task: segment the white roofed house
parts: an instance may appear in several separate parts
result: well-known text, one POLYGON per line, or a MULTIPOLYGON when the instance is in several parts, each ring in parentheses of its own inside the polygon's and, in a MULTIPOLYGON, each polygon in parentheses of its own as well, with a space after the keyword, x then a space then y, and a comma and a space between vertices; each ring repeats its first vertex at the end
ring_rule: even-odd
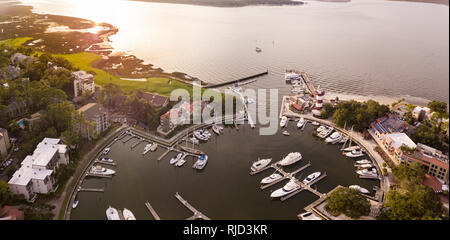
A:
POLYGON ((28 155, 22 162, 20 168, 14 173, 12 178, 8 181, 12 193, 18 195, 23 195, 26 200, 30 201, 34 201, 36 194, 47 194, 55 190, 55 182, 54 175, 60 165, 69 163, 68 149, 66 145, 62 144, 59 139, 51 138, 44 138, 37 146, 32 155, 28 155))

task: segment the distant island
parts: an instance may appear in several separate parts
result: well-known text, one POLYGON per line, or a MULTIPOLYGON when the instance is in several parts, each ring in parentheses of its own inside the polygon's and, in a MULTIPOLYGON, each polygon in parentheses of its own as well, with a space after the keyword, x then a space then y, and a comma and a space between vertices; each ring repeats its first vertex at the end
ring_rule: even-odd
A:
POLYGON ((255 5, 268 5, 272 6, 291 5, 301 5, 305 3, 301 1, 285 0, 131 0, 134 1, 140 1, 160 3, 173 3, 180 4, 201 5, 205 6, 224 7, 239 7, 255 5))
POLYGON ((449 0, 390 0, 393 1, 403 1, 412 2, 416 2, 431 3, 444 5, 449 6, 449 0))

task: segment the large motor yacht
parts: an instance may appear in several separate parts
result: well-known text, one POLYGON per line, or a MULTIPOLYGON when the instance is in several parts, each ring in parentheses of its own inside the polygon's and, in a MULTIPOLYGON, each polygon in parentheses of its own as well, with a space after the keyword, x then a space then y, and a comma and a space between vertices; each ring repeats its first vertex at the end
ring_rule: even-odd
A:
POLYGON ((286 157, 282 159, 279 163, 282 166, 287 166, 292 164, 302 159, 302 157, 301 153, 297 152, 290 152, 286 157))

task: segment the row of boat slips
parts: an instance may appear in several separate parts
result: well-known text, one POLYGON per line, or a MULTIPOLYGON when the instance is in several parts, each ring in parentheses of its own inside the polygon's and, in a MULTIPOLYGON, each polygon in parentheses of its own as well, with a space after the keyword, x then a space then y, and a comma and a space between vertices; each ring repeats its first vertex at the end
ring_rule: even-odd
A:
MULTIPOLYGON (((357 160, 355 163, 356 173, 362 178, 374 179, 378 179, 378 173, 375 165, 371 160, 363 159, 361 160, 357 160)), ((366 152, 358 146, 351 146, 343 149, 343 154, 348 157, 352 159, 360 158, 361 157, 365 156, 364 152, 366 152)))
POLYGON ((106 215, 108 220, 136 220, 135 216, 134 215, 129 209, 125 208, 124 208, 122 212, 119 212, 117 209, 110 206, 109 207, 106 211, 106 215))

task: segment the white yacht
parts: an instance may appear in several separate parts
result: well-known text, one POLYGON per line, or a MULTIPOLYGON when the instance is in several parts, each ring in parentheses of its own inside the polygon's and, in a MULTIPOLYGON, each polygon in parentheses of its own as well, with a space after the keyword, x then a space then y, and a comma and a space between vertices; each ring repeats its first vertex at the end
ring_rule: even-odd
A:
POLYGON ((114 170, 105 168, 99 165, 95 166, 93 166, 90 171, 90 173, 94 174, 103 175, 111 175, 115 174, 115 171, 114 170))
POLYGON ((280 122, 280 127, 285 127, 288 119, 287 118, 286 116, 282 116, 280 122))
POLYGON ((360 165, 365 164, 369 164, 373 163, 369 160, 365 159, 361 160, 356 161, 356 164, 362 164, 360 165))
POLYGON ((352 189, 353 189, 365 194, 367 194, 370 192, 366 189, 361 187, 362 186, 356 185, 350 185, 349 188, 352 189))
POLYGON ((135 216, 134 215, 129 209, 125 208, 124 207, 123 213, 124 219, 127 220, 136 220, 135 216))
POLYGON ((370 169, 372 170, 366 169, 365 169, 357 171, 357 174, 364 176, 371 176, 375 177, 378 176, 377 172, 375 168, 370 169))
POLYGON ((272 192, 270 196, 273 198, 281 197, 289 194, 295 191, 300 189, 301 187, 300 185, 296 184, 294 180, 290 180, 283 188, 278 189, 273 192, 272 192))
POLYGON ((173 157, 170 161, 171 166, 172 165, 176 163, 181 159, 183 155, 182 153, 178 153, 177 155, 173 157))
POLYGON ((343 136, 339 142, 340 143, 346 143, 344 142, 348 141, 349 137, 345 135, 343 135, 343 136))
POLYGON ((374 167, 374 165, 372 164, 360 164, 362 165, 357 165, 357 168, 360 169, 366 169, 374 167))
POLYGON ((320 176, 321 174, 320 172, 317 172, 313 173, 307 176, 303 181, 304 184, 307 185, 309 184, 320 176))
POLYGON ((305 119, 302 117, 301 117, 297 124, 298 129, 299 128, 302 128, 303 127, 305 123, 305 119))
POLYGON ((196 130, 198 131, 194 131, 194 136, 198 139, 203 141, 207 141, 209 138, 204 132, 204 130, 196 130))
POLYGON ((74 209, 78 206, 79 202, 78 200, 75 200, 72 205, 73 210, 74 209))
POLYGON ((350 146, 352 147, 348 147, 342 150, 345 152, 350 152, 356 150, 360 150, 360 146, 350 146))
POLYGON ((298 216, 300 220, 323 220, 323 219, 317 216, 310 212, 306 212, 304 213, 303 213, 299 215, 298 216))
POLYGON ((288 82, 298 80, 302 80, 301 73, 299 71, 293 70, 286 70, 285 73, 285 81, 288 82))
POLYGON ((286 130, 281 133, 286 136, 290 136, 290 133, 286 130))
POLYGON ((151 143, 146 145, 142 154, 144 155, 150 151, 152 144, 151 143))
POLYGON ((157 143, 153 143, 150 148, 150 151, 154 152, 154 150, 155 152, 158 146, 158 144, 157 143))
POLYGON ((195 137, 193 136, 191 137, 186 139, 186 141, 191 143, 197 145, 199 144, 199 140, 195 137))
POLYGON ((186 161, 183 156, 175 165, 175 166, 179 167, 183 166, 186 161))
POLYGON ((332 127, 327 127, 329 128, 324 128, 326 129, 322 131, 317 135, 321 138, 325 138, 333 132, 334 128, 332 127))
POLYGON ((105 148, 103 152, 104 155, 108 154, 110 152, 110 148, 105 148))
POLYGON ((345 153, 345 156, 353 158, 361 157, 365 155, 364 154, 363 151, 359 150, 353 150, 353 151, 345 153))
POLYGON ((206 155, 201 155, 195 163, 194 162, 193 168, 195 168, 199 170, 203 169, 206 165, 207 164, 208 156, 206 155))
POLYGON ((319 133, 327 129, 326 128, 326 127, 322 125, 320 126, 316 129, 317 133, 319 133))
POLYGON ((272 160, 271 158, 265 159, 259 159, 258 157, 258 161, 254 162, 251 167, 252 172, 253 171, 257 171, 267 166, 272 160))
POLYGON ((217 134, 218 135, 220 135, 223 129, 224 128, 215 124, 213 124, 212 127, 213 132, 217 134))
POLYGON ((268 184, 278 180, 282 178, 282 175, 277 173, 274 173, 267 177, 262 179, 261 182, 261 184, 268 184))
POLYGON ((101 159, 100 162, 113 163, 113 160, 110 158, 105 157, 101 159))
POLYGON ((302 157, 301 153, 297 152, 290 152, 286 157, 282 159, 279 163, 282 166, 287 166, 292 164, 302 159, 302 157))
POLYGON ((316 121, 314 121, 313 120, 312 125, 317 126, 321 125, 316 121))
POLYGON ((109 207, 106 211, 106 215, 108 220, 120 220, 119 214, 117 210, 117 209, 114 208, 110 206, 109 207))
POLYGON ((325 139, 325 142, 329 143, 334 144, 338 142, 342 139, 342 134, 340 132, 336 131, 335 132, 330 135, 330 136, 325 139))

